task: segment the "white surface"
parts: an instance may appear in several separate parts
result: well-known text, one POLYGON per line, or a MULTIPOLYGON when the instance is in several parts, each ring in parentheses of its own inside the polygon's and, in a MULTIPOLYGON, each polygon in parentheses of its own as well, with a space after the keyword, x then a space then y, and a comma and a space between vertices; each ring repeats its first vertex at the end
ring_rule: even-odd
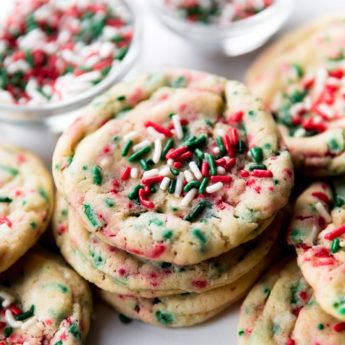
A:
MULTIPOLYGON (((95 299, 94 321, 87 345, 163 345, 191 344, 204 345, 236 345, 236 327, 239 304, 234 306, 217 318, 205 324, 187 329, 167 330, 151 327, 138 322, 133 322, 128 325, 124 325, 119 322, 116 313, 95 299)), ((136 2, 144 24, 144 39, 142 52, 138 63, 131 74, 153 71, 165 67, 181 67, 197 69, 208 71, 234 79, 242 80, 246 69, 260 51, 236 58, 228 58, 221 56, 206 56, 194 49, 178 37, 161 26, 149 10, 149 0, 131 0, 136 2)), ((345 0, 297 0, 298 6, 284 31, 303 23, 315 17, 328 13, 345 13, 345 0)), ((39 152, 48 161, 53 149, 55 138, 43 133, 37 133, 31 134, 27 131, 15 131, 0 124, 0 141, 15 142, 39 152)))

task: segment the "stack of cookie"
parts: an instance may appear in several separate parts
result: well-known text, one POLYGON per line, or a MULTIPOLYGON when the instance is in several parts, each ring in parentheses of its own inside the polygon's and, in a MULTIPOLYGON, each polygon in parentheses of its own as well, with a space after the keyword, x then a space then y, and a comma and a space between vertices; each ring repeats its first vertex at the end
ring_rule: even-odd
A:
MULTIPOLYGON (((345 183, 343 176, 331 180, 315 182, 308 186, 297 199, 288 235, 288 242, 295 247, 297 254, 297 266, 294 260, 277 268, 252 290, 243 305, 239 330, 239 344, 249 344, 262 345, 267 343, 296 345, 313 344, 339 345, 345 343, 345 183)), ((344 174, 345 170, 344 108, 345 62, 344 48, 345 36, 345 23, 343 17, 326 17, 290 34, 265 52, 250 70, 248 84, 266 103, 272 109, 279 128, 292 155, 296 168, 300 170, 300 174, 327 177, 344 174)))
POLYGON ((52 181, 48 172, 41 161, 31 153, 13 146, 0 144, 0 232, 1 236, 0 251, 0 344, 62 344, 80 345, 88 332, 91 310, 91 296, 87 285, 80 277, 57 258, 38 248, 29 249, 38 241, 40 236, 46 229, 51 217, 54 199, 52 181))
POLYGON ((205 320, 221 311, 243 295, 264 269, 276 246, 280 223, 279 212, 287 202, 293 182, 293 171, 289 153, 282 147, 279 135, 271 115, 257 98, 253 97, 242 84, 204 73, 192 71, 171 70, 163 73, 143 76, 133 81, 118 84, 109 92, 95 100, 61 137, 54 152, 53 165, 54 178, 59 192, 54 222, 54 230, 57 242, 66 260, 85 278, 99 287, 101 296, 123 314, 154 324, 172 327, 191 325, 205 320))

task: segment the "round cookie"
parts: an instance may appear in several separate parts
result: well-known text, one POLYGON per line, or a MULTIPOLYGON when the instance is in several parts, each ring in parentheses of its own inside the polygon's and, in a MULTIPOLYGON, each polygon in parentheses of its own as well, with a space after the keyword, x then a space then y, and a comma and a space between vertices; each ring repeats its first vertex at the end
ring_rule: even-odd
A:
POLYGON ((0 291, 1 315, 0 344, 26 344, 35 345, 41 344, 68 345, 80 345, 87 335, 90 322, 92 302, 88 286, 76 273, 69 268, 58 258, 42 250, 34 249, 28 253, 9 270, 0 275, 0 291))
POLYGON ((53 206, 53 189, 51 177, 41 161, 31 153, 14 146, 0 144, 0 232, 1 236, 0 247, 0 273, 9 267, 31 247, 35 244, 40 236, 46 228, 49 222, 53 206))
POLYGON ((345 343, 345 336, 344 323, 337 320, 323 311, 313 297, 313 292, 311 288, 304 279, 294 260, 288 263, 280 264, 271 271, 255 285, 249 293, 242 305, 238 329, 238 345, 309 345, 313 344, 322 345, 337 345, 345 343))
POLYGON ((305 278, 314 290, 315 298, 323 309, 328 313, 339 319, 345 321, 345 253, 343 249, 345 237, 345 184, 344 180, 337 180, 334 185, 326 183, 314 183, 303 192, 297 199, 291 224, 289 230, 289 242, 296 247, 298 258, 298 264, 305 278))
POLYGON ((136 294, 147 294, 150 290, 158 296, 188 292, 200 292, 205 291, 228 284, 238 279, 250 270, 266 256, 276 241, 279 233, 282 217, 278 216, 267 229, 264 233, 253 240, 238 247, 220 256, 195 265, 187 266, 177 266, 167 263, 149 262, 127 253, 103 242, 95 235, 86 231, 72 210, 68 210, 67 204, 61 196, 57 196, 53 227, 55 237, 57 243, 67 260, 73 265, 72 254, 66 248, 71 242, 93 267, 113 280, 114 286, 111 291, 116 292, 124 287, 136 294))
POLYGON ((191 265, 219 255, 258 235, 286 203, 293 183, 293 173, 289 153, 281 147, 279 135, 271 115, 263 106, 261 101, 252 96, 242 84, 200 72, 180 71, 167 71, 162 77, 151 75, 146 77, 147 86, 141 79, 133 82, 135 93, 120 96, 118 92, 128 86, 119 86, 91 106, 90 113, 76 122, 60 139, 54 155, 54 172, 58 187, 89 232, 99 232, 110 244, 131 253, 155 261, 162 261, 180 265, 191 265), (108 112, 109 100, 114 98, 126 103, 131 99, 130 108, 123 117, 114 111, 120 101, 112 102, 113 108, 106 119, 104 113, 108 112), (91 127, 86 125, 97 112, 102 118, 102 123, 91 127), (151 82, 163 78, 164 84, 152 89, 151 82))
POLYGON ((99 293, 102 298, 119 312, 130 318, 134 318, 153 325, 167 327, 185 327, 204 322, 227 308, 241 298, 260 275, 268 263, 268 258, 255 267, 253 270, 247 273, 238 280, 228 285, 205 292, 199 294, 195 293, 169 296, 156 298, 142 298, 129 295, 116 294, 101 290, 99 293))
POLYGON ((296 166, 302 169, 307 175, 321 176, 337 175, 345 172, 345 141, 344 137, 345 121, 345 91, 344 87, 345 75, 345 56, 343 51, 345 36, 345 17, 332 16, 316 20, 310 24, 288 34, 268 49, 253 65, 250 69, 247 76, 247 83, 252 91, 262 98, 271 109, 296 166))

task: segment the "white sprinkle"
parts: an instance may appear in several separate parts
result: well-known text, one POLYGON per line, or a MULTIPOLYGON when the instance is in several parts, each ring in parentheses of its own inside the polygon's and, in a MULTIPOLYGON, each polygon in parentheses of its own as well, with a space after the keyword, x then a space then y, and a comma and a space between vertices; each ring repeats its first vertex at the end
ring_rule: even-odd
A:
POLYGON ((216 146, 216 147, 213 148, 213 153, 215 154, 219 154, 220 152, 220 148, 216 146))
POLYGON ((202 175, 197 165, 194 161, 193 161, 189 163, 189 166, 194 175, 197 180, 200 180, 202 177, 202 175))
POLYGON ((304 128, 300 128, 296 130, 294 134, 294 137, 304 137, 306 134, 307 133, 305 129, 304 128))
POLYGON ((160 189, 164 191, 168 188, 170 182, 170 178, 168 177, 164 177, 160 185, 160 189))
POLYGON ((35 317, 31 317, 31 318, 24 322, 21 327, 22 330, 26 330, 36 322, 36 318, 35 317))
POLYGON ((85 73, 80 75, 75 78, 76 81, 81 82, 90 82, 100 79, 102 76, 100 72, 98 71, 93 71, 91 72, 85 73))
POLYGON ((109 42, 104 42, 101 47, 99 54, 102 59, 105 59, 112 55, 113 55, 114 51, 115 48, 113 44, 109 42))
POLYGON ((151 144, 148 140, 145 140, 133 146, 133 151, 137 151, 151 144))
POLYGON ((156 176, 158 176, 159 170, 155 168, 156 169, 152 169, 144 172, 143 175, 144 178, 156 176))
POLYGON ((167 162, 168 166, 172 166, 174 162, 174 160, 172 159, 168 159, 167 162))
POLYGON ((3 300, 2 304, 1 306, 5 308, 7 307, 15 301, 13 300, 15 300, 13 296, 4 291, 0 291, 0 296, 3 300))
POLYGON ((206 192, 211 194, 212 193, 216 192, 222 189, 223 188, 223 184, 222 182, 218 182, 216 183, 211 185, 206 188, 206 192))
POLYGON ((130 140, 134 140, 138 138, 139 137, 139 133, 136 131, 132 131, 128 133, 129 134, 124 135, 123 140, 126 142, 130 140))
POLYGON ((187 181, 188 182, 194 181, 192 180, 194 179, 192 174, 189 170, 185 170, 184 172, 184 176, 187 181))
POLYGON ((148 128, 147 126, 147 131, 148 131, 150 135, 156 139, 158 139, 162 140, 166 137, 165 136, 154 129, 153 127, 149 126, 148 128))
POLYGON ((156 139, 154 142, 154 150, 152 159, 155 164, 157 164, 159 161, 161 157, 162 149, 162 141, 160 139, 156 139))
POLYGON ((11 311, 12 310, 7 309, 5 312, 5 316, 8 324, 12 327, 14 328, 18 328, 22 326, 23 323, 24 322, 15 320, 15 319, 11 311))
POLYGON ((177 197, 180 196, 182 191, 184 178, 184 174, 181 172, 180 172, 177 178, 176 183, 174 195, 177 197))
POLYGON ((219 175, 223 175, 227 172, 226 171, 223 167, 219 166, 217 168, 217 172, 219 175))
POLYGON ((195 197, 197 193, 198 192, 196 188, 192 188, 189 192, 188 191, 182 200, 181 201, 180 206, 183 207, 188 206, 195 197))
POLYGON ((130 174, 131 178, 136 179, 138 176, 138 169, 136 168, 132 168, 130 174))
POLYGON ((332 108, 324 103, 323 103, 318 106, 318 107, 321 112, 329 118, 332 118, 334 116, 334 112, 333 112, 332 108))
POLYGON ((0 90, 0 99, 1 103, 6 104, 11 104, 15 103, 15 102, 10 92, 9 92, 5 90, 0 90))
POLYGON ((331 218, 328 212, 325 208, 323 204, 321 202, 317 202, 315 206, 320 215, 324 218, 327 223, 331 222, 331 218))
POLYGON ((290 113, 292 117, 298 116, 298 115, 305 110, 305 105, 302 103, 295 103, 297 104, 293 104, 290 109, 290 113))
POLYGON ((162 176, 169 176, 171 174, 170 167, 166 166, 164 167, 159 171, 159 175, 162 176))
POLYGON ((178 139, 182 139, 183 137, 183 132, 180 119, 180 116, 176 114, 177 115, 173 115, 172 118, 174 126, 176 133, 176 135, 178 139))

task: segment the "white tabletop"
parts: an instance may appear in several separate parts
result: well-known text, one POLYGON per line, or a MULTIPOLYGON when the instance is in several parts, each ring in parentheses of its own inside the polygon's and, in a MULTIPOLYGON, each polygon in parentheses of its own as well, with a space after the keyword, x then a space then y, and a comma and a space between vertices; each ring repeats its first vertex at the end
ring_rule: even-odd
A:
MULTIPOLYGON (((123 325, 118 321, 116 313, 101 303, 96 301, 93 326, 87 345, 113 345, 118 344, 125 345, 175 345, 179 344, 218 345, 236 345, 236 325, 239 305, 234 306, 217 318, 203 325, 187 329, 171 330, 158 329, 138 322, 134 322, 128 325, 123 325)), ((246 69, 260 51, 234 58, 212 55, 206 55, 196 50, 189 44, 161 26, 151 12, 148 0, 131 0, 137 7, 144 22, 143 45, 139 60, 130 75, 139 73, 148 72, 167 67, 180 67, 198 69, 225 76, 232 79, 243 80, 246 69)), ((26 130, 20 130, 0 124, 0 142, 14 142, 38 152, 48 163, 57 137, 38 131, 33 133, 26 130)), ((330 13, 345 13, 345 0, 296 0, 298 5, 289 22, 279 34, 308 21, 318 16, 330 13)))

